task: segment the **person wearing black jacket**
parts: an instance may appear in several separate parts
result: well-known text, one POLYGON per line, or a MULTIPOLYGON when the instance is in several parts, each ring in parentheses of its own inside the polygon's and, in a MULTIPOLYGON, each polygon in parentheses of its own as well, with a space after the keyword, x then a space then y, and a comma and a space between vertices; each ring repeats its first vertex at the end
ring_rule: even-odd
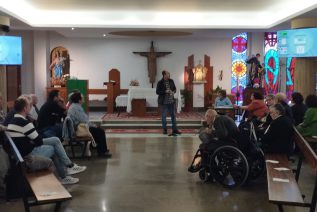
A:
POLYGON ((270 107, 270 116, 272 117, 272 121, 264 133, 263 138, 262 136, 261 143, 263 144, 263 148, 264 152, 269 153, 281 153, 288 154, 288 155, 292 152, 293 148, 293 144, 292 139, 294 133, 292 120, 288 117, 284 115, 285 111, 284 107, 280 104, 276 104, 270 107))
POLYGON ((162 116, 162 120, 163 134, 167 134, 167 126, 166 119, 167 111, 170 113, 172 125, 172 135, 182 134, 181 133, 177 128, 175 113, 175 102, 174 95, 176 91, 176 87, 173 80, 171 79, 170 78, 170 74, 168 71, 164 70, 165 71, 162 71, 163 78, 158 82, 156 89, 156 93, 158 96, 158 105, 159 105, 162 116))
POLYGON ((307 109, 307 106, 303 103, 304 99, 302 95, 298 92, 294 92, 293 94, 292 92, 292 101, 294 104, 291 108, 294 120, 295 127, 296 126, 300 124, 304 121, 304 116, 307 109))
POLYGON ((52 90, 49 94, 46 103, 41 107, 39 112, 37 121, 38 123, 38 129, 41 135, 46 138, 55 136, 59 138, 63 137, 62 136, 62 118, 66 118, 66 109, 62 104, 60 99, 59 92, 58 90, 52 90))

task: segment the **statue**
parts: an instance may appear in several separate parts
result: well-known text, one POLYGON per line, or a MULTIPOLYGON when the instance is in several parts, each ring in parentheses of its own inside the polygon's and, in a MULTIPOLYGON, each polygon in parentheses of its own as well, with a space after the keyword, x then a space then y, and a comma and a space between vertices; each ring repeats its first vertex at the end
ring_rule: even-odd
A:
POLYGON ((51 63, 49 67, 49 69, 51 73, 51 85, 57 87, 61 86, 65 86, 67 78, 68 76, 69 78, 69 55, 67 50, 63 47, 55 47, 51 52, 51 63))
POLYGON ((173 53, 171 52, 155 52, 154 49, 153 40, 151 43, 150 52, 133 52, 134 54, 138 54, 142 56, 147 57, 148 63, 148 76, 150 79, 150 83, 152 83, 152 89, 153 87, 153 83, 155 82, 156 72, 157 74, 156 58, 158 57, 162 57, 166 55, 173 53))
POLYGON ((253 87, 258 88, 262 86, 261 83, 264 70, 262 65, 261 65, 259 60, 260 56, 260 55, 258 52, 257 54, 246 61, 247 64, 251 64, 249 71, 249 72, 247 75, 248 80, 247 81, 247 87, 253 87))
POLYGON ((192 71, 194 75, 193 83, 194 82, 205 82, 206 80, 207 68, 202 66, 199 62, 199 66, 198 64, 194 69, 193 67, 192 71))

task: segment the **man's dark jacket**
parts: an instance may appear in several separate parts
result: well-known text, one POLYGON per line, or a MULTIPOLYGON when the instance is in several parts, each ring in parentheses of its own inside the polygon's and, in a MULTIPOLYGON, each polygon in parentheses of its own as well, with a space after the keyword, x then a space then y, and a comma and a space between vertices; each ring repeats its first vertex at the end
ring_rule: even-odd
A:
POLYGON ((292 138, 294 133, 292 120, 289 117, 285 116, 281 116, 276 119, 272 121, 267 132, 263 135, 262 142, 265 148, 264 147, 265 152, 270 153, 280 153, 289 154, 292 152, 293 146, 293 142, 292 138))
MULTIPOLYGON (((156 94, 159 95, 158 98, 158 105, 163 105, 164 103, 164 98, 166 93, 165 92, 166 88, 165 87, 164 78, 162 78, 158 83, 156 89, 156 94)), ((176 92, 176 87, 173 80, 172 79, 168 79, 170 87, 170 91, 171 89, 175 94, 176 92)))

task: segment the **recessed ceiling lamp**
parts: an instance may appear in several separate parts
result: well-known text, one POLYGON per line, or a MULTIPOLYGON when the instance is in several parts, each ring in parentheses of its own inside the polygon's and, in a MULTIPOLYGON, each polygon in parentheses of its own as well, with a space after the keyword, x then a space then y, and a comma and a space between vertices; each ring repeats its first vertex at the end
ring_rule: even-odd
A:
POLYGON ((106 34, 103 34, 103 37, 106 37, 106 34))
POLYGON ((75 28, 73 27, 71 28, 72 32, 75 28))

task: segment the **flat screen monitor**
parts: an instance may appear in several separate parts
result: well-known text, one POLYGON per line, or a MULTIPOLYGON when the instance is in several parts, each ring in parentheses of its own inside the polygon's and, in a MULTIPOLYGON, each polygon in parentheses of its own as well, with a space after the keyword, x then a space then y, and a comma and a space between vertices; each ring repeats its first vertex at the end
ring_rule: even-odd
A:
POLYGON ((317 28, 309 28, 305 29, 283 30, 277 32, 278 46, 278 53, 279 57, 317 57, 317 28))
POLYGON ((22 41, 21 37, 11 36, 0 36, 0 65, 21 65, 22 63, 22 41))

